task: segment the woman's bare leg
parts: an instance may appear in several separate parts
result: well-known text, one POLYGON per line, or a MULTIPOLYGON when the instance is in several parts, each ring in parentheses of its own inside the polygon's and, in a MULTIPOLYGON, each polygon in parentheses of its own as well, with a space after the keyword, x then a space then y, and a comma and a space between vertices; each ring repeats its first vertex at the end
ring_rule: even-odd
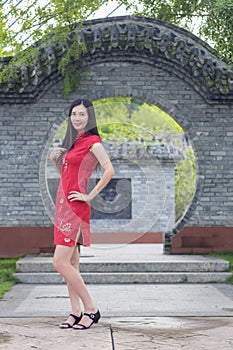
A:
MULTIPOLYGON (((93 303, 85 284, 81 276, 79 271, 71 264, 71 259, 76 248, 67 246, 57 245, 55 250, 53 264, 54 262, 54 267, 65 279, 67 283, 72 289, 72 293, 74 292, 81 299, 84 306, 84 311, 87 313, 94 313, 98 310, 93 303)), ((92 322, 88 316, 84 316, 82 320, 82 324, 89 326, 91 322, 92 322)))
MULTIPOLYGON (((67 283, 67 286, 71 304, 71 307, 72 313, 78 316, 80 316, 81 312, 80 304, 80 300, 79 296, 74 290, 70 284, 71 283, 67 283)), ((73 254, 71 258, 71 264, 79 273, 79 256, 78 247, 75 247, 73 254)))
MULTIPOLYGON (((80 300, 79 295, 75 292, 70 284, 71 283, 67 283, 67 287, 71 305, 71 313, 79 317, 81 315, 80 300)), ((78 247, 76 247, 71 258, 71 265, 79 271, 79 254, 78 247)), ((71 326, 73 325, 75 321, 73 317, 71 316, 69 316, 65 322, 65 323, 69 323, 71 326)))

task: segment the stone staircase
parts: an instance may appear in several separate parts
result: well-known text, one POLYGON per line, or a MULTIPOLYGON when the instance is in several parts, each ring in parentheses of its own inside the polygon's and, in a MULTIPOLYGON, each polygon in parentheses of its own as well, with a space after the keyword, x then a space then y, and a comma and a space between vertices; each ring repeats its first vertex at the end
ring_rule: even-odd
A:
MULTIPOLYGON (((155 256, 153 261, 136 262, 139 260, 131 261, 123 261, 119 262, 113 261, 95 261, 99 259, 92 260, 92 256, 81 256, 80 263, 80 269, 85 282, 88 284, 155 284, 196 283, 224 283, 232 274, 228 272, 229 262, 212 257, 194 256, 155 256)), ((32 284, 60 284, 64 283, 63 278, 58 273, 54 271, 52 263, 52 256, 41 256, 26 256, 17 262, 17 272, 15 276, 21 283, 32 284)))

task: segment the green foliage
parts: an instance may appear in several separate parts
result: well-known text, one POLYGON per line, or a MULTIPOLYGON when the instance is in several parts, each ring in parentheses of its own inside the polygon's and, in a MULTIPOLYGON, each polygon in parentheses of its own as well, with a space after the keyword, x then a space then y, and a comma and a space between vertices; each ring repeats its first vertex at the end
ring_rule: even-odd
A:
POLYGON ((67 51, 66 55, 61 59, 58 68, 59 72, 64 76, 64 95, 66 96, 68 95, 78 87, 79 83, 81 70, 80 67, 81 64, 79 60, 80 57, 86 50, 85 46, 81 43, 80 39, 77 35, 70 44, 67 51))
POLYGON ((11 82, 22 82, 22 68, 27 76, 30 65, 36 67, 37 62, 47 59, 46 52, 57 45, 64 45, 64 50, 63 57, 58 64, 58 70, 64 77, 64 94, 67 95, 78 86, 80 77, 80 57, 85 51, 85 47, 78 35, 73 35, 74 24, 81 26, 84 19, 91 13, 100 7, 101 1, 96 0, 92 1, 51 0, 48 5, 42 6, 35 0, 27 0, 27 6, 20 7, 15 0, 9 0, 4 11, 0 7, 0 52, 2 56, 9 56, 10 63, 0 71, 0 83, 12 84, 11 82), (19 28, 17 32, 7 28, 15 19, 19 28))
POLYGON ((129 124, 127 133, 131 132, 131 137, 136 133, 140 133, 139 129, 143 130, 143 133, 162 133, 165 131, 169 133, 178 134, 183 133, 183 130, 178 123, 165 112, 156 106, 143 102, 145 101, 129 98, 118 97, 116 98, 112 98, 102 99, 94 102, 95 109, 97 118, 97 122, 101 132, 102 132, 102 125, 108 124, 113 124, 111 131, 105 132, 103 136, 104 138, 117 137, 117 132, 113 134, 114 124, 119 123, 129 124))
POLYGON ((16 271, 16 263, 17 259, 0 259, 0 299, 3 298, 4 293, 8 291, 17 281, 13 276, 13 275, 16 271))
POLYGON ((18 82, 19 80, 20 82, 21 73, 21 69, 25 68, 25 64, 29 65, 33 63, 37 60, 39 59, 39 53, 37 49, 35 47, 31 46, 26 49, 22 52, 19 52, 17 56, 12 57, 8 65, 4 67, 0 73, 0 83, 10 83, 14 81, 18 82))
POLYGON ((225 260, 229 262, 229 269, 228 271, 232 273, 232 276, 228 279, 227 283, 232 284, 233 284, 233 252, 231 251, 232 252, 228 251, 230 252, 226 252, 218 253, 216 252, 210 253, 210 255, 218 258, 221 259, 225 260))
POLYGON ((195 191, 196 181, 196 166, 195 155, 193 150, 190 146, 185 154, 185 158, 176 165, 175 170, 175 186, 176 192, 175 190, 176 213, 176 221, 183 215, 185 210, 189 204, 193 196, 195 191))
POLYGON ((155 0, 138 0, 137 3, 132 0, 119 0, 123 3, 137 15, 143 15, 148 17, 157 18, 177 25, 185 28, 207 41, 212 46, 217 50, 220 58, 225 58, 229 64, 233 64, 233 42, 232 38, 233 32, 233 0, 171 0, 167 1, 155 0))
POLYGON ((35 0, 28 0, 20 5, 17 0, 8 0, 1 12, 1 22, 4 26, 2 34, 8 33, 8 35, 1 37, 1 47, 5 56, 12 54, 12 50, 14 51, 14 55, 17 54, 28 46, 36 41, 41 41, 45 37, 47 37, 55 32, 59 35, 59 39, 64 39, 64 36, 72 32, 74 23, 82 23, 85 18, 87 17, 101 6, 102 1, 98 0, 51 0, 43 5, 39 2, 35 0), (6 25, 11 25, 14 20, 17 22, 18 30, 17 32, 6 28, 6 25))
POLYGON ((200 35, 203 35, 204 39, 208 40, 209 37, 214 43, 214 47, 218 52, 220 56, 225 58, 229 63, 233 64, 233 4, 233 0, 216 0, 213 2, 209 1, 209 5, 208 7, 210 15, 206 19, 206 21, 201 28, 200 35))
POLYGON ((125 3, 130 3, 130 6, 135 6, 136 13, 140 14, 141 13, 150 17, 158 18, 159 19, 176 24, 180 24, 181 20, 184 18, 190 21, 195 15, 203 16, 203 12, 206 6, 206 1, 198 0, 172 0, 168 1, 152 0, 137 0, 138 3, 143 10, 139 11, 138 6, 132 1, 122 1, 125 3))

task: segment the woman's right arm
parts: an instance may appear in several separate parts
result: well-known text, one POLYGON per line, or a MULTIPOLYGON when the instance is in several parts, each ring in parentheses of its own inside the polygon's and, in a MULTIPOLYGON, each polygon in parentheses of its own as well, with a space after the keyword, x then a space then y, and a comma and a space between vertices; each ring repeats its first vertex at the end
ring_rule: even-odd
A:
POLYGON ((57 161, 58 157, 62 155, 62 153, 66 152, 67 150, 64 148, 60 147, 58 148, 54 148, 50 156, 50 160, 51 160, 55 168, 60 175, 61 175, 61 169, 58 164, 57 161))

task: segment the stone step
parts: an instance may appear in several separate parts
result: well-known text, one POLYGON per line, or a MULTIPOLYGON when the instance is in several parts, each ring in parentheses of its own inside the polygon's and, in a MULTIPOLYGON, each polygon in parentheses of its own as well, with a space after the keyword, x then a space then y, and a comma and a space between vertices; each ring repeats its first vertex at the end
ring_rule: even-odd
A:
MULTIPOLYGON (((82 276, 86 284, 150 284, 155 283, 159 284, 191 283, 224 283, 231 275, 231 273, 223 272, 204 272, 200 273, 194 272, 186 272, 182 273, 176 272, 165 272, 161 273, 157 272, 143 272, 139 273, 133 272, 127 272, 121 273, 117 272, 113 273, 96 273, 92 272, 90 273, 82 273, 82 276)), ((15 274, 15 276, 21 283, 30 284, 61 284, 65 282, 61 275, 55 272, 28 272, 24 273, 20 272, 15 274)))
MULTIPOLYGON (((83 273, 110 273, 110 272, 114 273, 119 272, 126 273, 133 272, 131 273, 140 272, 150 273, 160 272, 158 273, 167 272, 199 272, 197 273, 206 272, 224 272, 228 271, 229 265, 227 261, 210 257, 207 257, 199 260, 198 257, 191 257, 188 261, 178 257, 172 256, 174 257, 167 257, 167 260, 162 260, 155 257, 154 262, 95 262, 85 262, 85 258, 81 257, 80 270, 83 273)), ((17 262, 17 271, 24 273, 31 273, 36 272, 40 273, 49 272, 47 273, 55 272, 52 263, 52 257, 39 257, 27 256, 17 262)))
MULTIPOLYGON (((149 283, 205 283, 214 282, 223 283, 232 275, 228 272, 229 264, 227 261, 212 257, 194 256, 168 256, 160 255, 150 256, 150 260, 138 262, 136 254, 127 261, 128 257, 114 256, 101 251, 100 255, 97 251, 96 255, 81 256, 80 261, 80 270, 86 283, 91 284, 134 284, 138 283, 142 284, 149 283), (123 260, 119 263, 118 258, 123 260)), ((57 284, 64 283, 63 278, 54 270, 52 256, 27 256, 21 259, 17 263, 17 272, 15 276, 21 283, 44 284, 57 284)))

